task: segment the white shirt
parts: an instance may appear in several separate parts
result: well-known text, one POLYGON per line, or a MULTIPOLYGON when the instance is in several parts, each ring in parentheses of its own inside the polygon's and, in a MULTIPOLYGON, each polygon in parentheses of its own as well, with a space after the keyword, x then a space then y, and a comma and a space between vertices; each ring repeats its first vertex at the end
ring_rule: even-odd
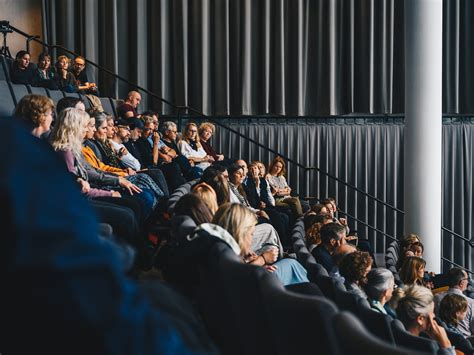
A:
MULTIPOLYGON (((202 147, 202 146, 197 149, 199 150, 195 150, 184 140, 180 140, 177 144, 178 147, 182 155, 188 158, 196 157, 197 158, 203 158, 207 156, 207 154, 202 147)), ((200 162, 195 164, 195 166, 202 168, 203 170, 210 166, 212 164, 208 162, 200 162)))
MULTIPOLYGON (((140 163, 131 153, 127 152, 128 153, 119 158, 123 164, 127 167, 129 167, 137 171, 141 169, 141 167, 140 163)), ((122 147, 125 148, 125 146, 116 142, 112 140, 109 140, 113 148, 118 152, 122 147)))

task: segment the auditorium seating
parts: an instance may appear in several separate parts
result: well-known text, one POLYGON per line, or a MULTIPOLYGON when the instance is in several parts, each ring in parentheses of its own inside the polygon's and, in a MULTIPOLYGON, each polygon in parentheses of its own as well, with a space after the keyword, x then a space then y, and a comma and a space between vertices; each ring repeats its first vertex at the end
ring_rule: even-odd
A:
POLYGON ((0 117, 8 117, 12 116, 13 111, 15 107, 15 105, 9 84, 7 81, 0 81, 0 117))

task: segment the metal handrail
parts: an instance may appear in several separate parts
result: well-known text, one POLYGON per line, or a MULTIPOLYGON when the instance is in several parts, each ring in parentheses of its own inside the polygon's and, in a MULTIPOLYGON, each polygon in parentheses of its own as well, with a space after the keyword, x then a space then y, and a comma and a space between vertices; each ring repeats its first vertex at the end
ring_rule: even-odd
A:
POLYGON ((473 272, 466 268, 446 258, 442 256, 441 258, 442 260, 447 262, 450 263, 450 264, 460 268, 467 272, 471 274, 474 274, 474 272, 473 272))
MULTIPOLYGON (((271 153, 280 156, 287 161, 306 171, 315 170, 322 174, 355 191, 403 215, 404 211, 360 189, 355 186, 344 181, 339 178, 324 171, 317 167, 308 167, 301 164, 248 137, 219 121, 209 117, 203 113, 189 106, 182 106, 176 105, 152 92, 105 68, 85 58, 85 62, 115 78, 122 81, 135 88, 172 107, 177 110, 179 117, 181 110, 194 113, 199 116, 205 117, 209 121, 220 127, 225 129, 271 153)), ((8 25, 12 30, 26 38, 26 48, 29 50, 30 42, 34 41, 40 44, 44 47, 59 49, 74 56, 80 55, 60 45, 51 45, 39 39, 39 37, 30 35, 12 25, 8 25)), ((442 226, 442 229, 456 237, 468 242, 471 247, 474 247, 474 242, 442 226)), ((396 238, 385 233, 352 216, 351 218, 364 225, 377 231, 385 236, 396 240, 396 238)))

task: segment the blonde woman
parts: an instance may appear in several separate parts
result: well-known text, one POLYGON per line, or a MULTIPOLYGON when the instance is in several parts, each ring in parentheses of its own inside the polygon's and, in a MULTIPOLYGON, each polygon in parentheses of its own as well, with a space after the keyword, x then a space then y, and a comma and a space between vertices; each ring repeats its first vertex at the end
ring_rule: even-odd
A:
POLYGON ((277 206, 288 206, 292 211, 295 218, 300 218, 303 214, 302 207, 298 197, 291 197, 291 189, 289 186, 285 177, 286 172, 285 165, 285 161, 281 157, 277 156, 271 163, 269 167, 269 174, 267 174, 267 179, 272 189, 273 194, 275 198, 277 206))
POLYGON ((201 123, 198 129, 199 136, 201 145, 207 154, 212 157, 216 161, 221 161, 224 159, 224 155, 220 154, 217 154, 216 152, 210 144, 210 139, 214 133, 215 131, 215 127, 212 123, 208 122, 204 122, 202 123, 201 123))
POLYGON ((275 263, 276 257, 270 251, 257 255, 251 251, 252 240, 257 221, 254 213, 246 207, 237 203, 224 203, 217 211, 213 218, 212 223, 221 227, 227 231, 233 238, 237 244, 239 248, 232 248, 242 257, 243 261, 249 264, 265 267, 268 271, 273 272, 277 275, 284 285, 287 285, 308 282, 306 270, 294 259, 289 258, 280 260, 275 263))
POLYGON ((74 75, 69 70, 70 60, 66 55, 62 55, 57 58, 56 67, 56 71, 55 80, 58 87, 62 90, 71 93, 78 92, 78 88, 76 79, 74 75))
POLYGON ((185 127, 183 133, 182 139, 177 143, 179 151, 191 162, 191 164, 203 170, 210 166, 214 159, 214 158, 206 153, 201 144, 199 138, 197 125, 194 123, 188 123, 185 127))
POLYGON ((215 214, 218 209, 217 198, 216 192, 214 190, 211 186, 206 183, 203 182, 196 185, 192 189, 194 193, 200 197, 209 208, 213 215, 215 214))

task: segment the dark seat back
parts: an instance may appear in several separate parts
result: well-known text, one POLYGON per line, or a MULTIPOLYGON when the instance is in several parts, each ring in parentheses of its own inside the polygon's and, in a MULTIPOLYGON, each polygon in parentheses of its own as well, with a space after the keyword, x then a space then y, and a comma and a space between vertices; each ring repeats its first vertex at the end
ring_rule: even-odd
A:
POLYGON ((177 188, 170 196, 170 197, 167 202, 167 209, 170 214, 173 213, 174 208, 176 204, 182 196, 183 196, 191 191, 191 187, 197 182, 194 180, 186 183, 177 188))
POLYGON ((340 309, 349 311, 356 315, 359 315, 359 309, 362 308, 370 309, 370 305, 369 305, 367 300, 362 298, 358 295, 339 288, 335 288, 336 303, 340 309))
POLYGON ((15 108, 15 104, 10 87, 9 83, 6 81, 0 81, 0 117, 8 117, 12 116, 12 114, 15 108))
POLYGON ((63 98, 64 98, 64 95, 62 91, 58 90, 47 90, 48 95, 54 102, 56 106, 58 102, 58 101, 63 98))
POLYGON ((339 281, 334 278, 333 278, 329 276, 321 275, 316 277, 316 283, 325 295, 327 297, 334 302, 336 302, 336 289, 345 291, 345 286, 339 281))
POLYGON ((29 94, 28 87, 22 84, 15 84, 11 83, 11 87, 13 92, 13 97, 16 105, 17 104, 18 104, 21 99, 25 96, 29 94))
POLYGON ((360 355, 393 355, 424 354, 420 351, 414 351, 400 347, 396 347, 379 339, 368 332, 357 318, 348 312, 341 312, 336 315, 333 320, 336 336, 341 339, 340 344, 341 348, 343 354, 360 355))
POLYGON ((422 352, 425 352, 435 354, 438 352, 439 348, 438 344, 434 341, 429 339, 418 336, 413 335, 407 331, 402 323, 397 319, 396 319, 391 322, 391 327, 393 334, 395 342, 397 345, 422 352))
POLYGON ((365 326, 372 334, 385 341, 391 344, 395 344, 395 342, 390 324, 391 324, 392 318, 389 316, 373 310, 368 308, 360 307, 359 310, 359 317, 365 326))
POLYGON ((98 98, 100 99, 104 111, 115 117, 116 117, 116 113, 114 108, 112 106, 110 99, 106 97, 102 97, 98 98))
POLYGON ((47 90, 45 88, 41 87, 28 86, 28 89, 31 94, 35 94, 49 97, 47 90))

